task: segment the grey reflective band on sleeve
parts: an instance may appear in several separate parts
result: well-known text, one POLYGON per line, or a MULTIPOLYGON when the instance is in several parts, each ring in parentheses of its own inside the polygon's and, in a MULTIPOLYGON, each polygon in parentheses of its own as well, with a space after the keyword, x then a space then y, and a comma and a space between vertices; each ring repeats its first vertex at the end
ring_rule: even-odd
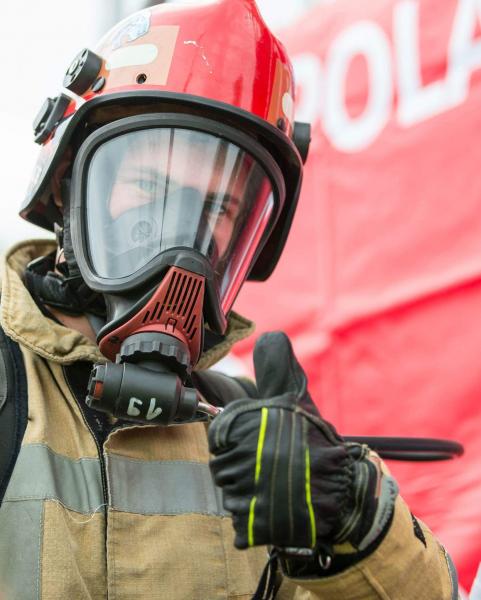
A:
POLYGON ((214 485, 208 464, 186 461, 142 461, 120 457, 115 455, 107 455, 106 462, 109 491, 109 505, 116 510, 140 514, 171 515, 191 513, 224 516, 230 514, 222 508, 221 491, 214 485))
POLYGON ((395 503, 399 490, 396 480, 390 476, 382 474, 381 479, 381 490, 379 496, 376 512, 371 527, 366 534, 359 545, 359 550, 364 550, 378 538, 385 529, 393 512, 395 503))
POLYGON ((444 548, 444 552, 449 572, 451 580, 452 588, 452 593, 451 600, 458 600, 459 596, 459 587, 457 571, 455 566, 450 556, 444 548))
POLYGON ((44 444, 32 444, 21 447, 0 511, 0 597, 7 599, 38 600, 41 596, 41 565, 43 530, 44 501, 58 502, 70 510, 89 515, 102 508, 103 502, 103 495, 99 460, 94 458, 75 460, 56 454, 44 444))
POLYGON ((41 581, 40 564, 43 523, 43 501, 34 501, 24 502, 13 502, 3 505, 0 512, 0 597, 6 599, 37 600, 41 597, 40 592, 41 581))
POLYGON ((75 460, 56 454, 45 445, 40 444, 24 445, 20 451, 5 497, 3 501, 38 500, 52 499, 58 501, 67 508, 77 512, 89 514, 98 510, 103 505, 103 495, 101 478, 100 461, 94 458, 86 458, 75 460))

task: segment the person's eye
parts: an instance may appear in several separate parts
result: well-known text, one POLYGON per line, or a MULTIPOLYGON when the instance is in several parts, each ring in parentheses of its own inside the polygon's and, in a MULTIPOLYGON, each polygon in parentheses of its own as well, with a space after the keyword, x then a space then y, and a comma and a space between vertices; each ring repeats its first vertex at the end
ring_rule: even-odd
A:
POLYGON ((158 188, 158 183, 156 180, 150 179, 138 179, 135 183, 137 187, 143 191, 144 192, 150 194, 154 193, 158 188))
POLYGON ((229 213, 229 206, 227 202, 223 202, 218 208, 218 214, 224 216, 228 215, 229 213))
POLYGON ((234 219, 236 215, 235 205, 233 200, 230 195, 226 195, 223 200, 223 201, 219 210, 219 214, 231 218, 229 219, 234 219))
POLYGON ((230 202, 230 197, 225 195, 221 202, 219 202, 219 198, 214 194, 208 194, 205 201, 206 206, 210 212, 216 215, 224 217, 230 215, 231 211, 230 202))
POLYGON ((219 208, 217 199, 215 194, 213 193, 207 193, 207 194, 204 199, 204 208, 208 213, 213 214, 217 214, 219 208))

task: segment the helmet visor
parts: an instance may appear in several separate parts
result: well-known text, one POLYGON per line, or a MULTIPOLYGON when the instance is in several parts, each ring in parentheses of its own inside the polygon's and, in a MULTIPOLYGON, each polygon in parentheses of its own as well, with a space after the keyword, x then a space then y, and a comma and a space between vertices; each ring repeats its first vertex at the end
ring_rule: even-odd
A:
POLYGON ((207 257, 215 271, 221 298, 232 296, 234 280, 243 279, 274 212, 274 195, 270 179, 254 157, 230 141, 205 132, 180 128, 159 127, 128 132, 108 140, 95 150, 87 167, 85 206, 86 238, 91 265, 99 277, 116 280, 133 275, 164 251, 179 247, 194 249, 207 257))

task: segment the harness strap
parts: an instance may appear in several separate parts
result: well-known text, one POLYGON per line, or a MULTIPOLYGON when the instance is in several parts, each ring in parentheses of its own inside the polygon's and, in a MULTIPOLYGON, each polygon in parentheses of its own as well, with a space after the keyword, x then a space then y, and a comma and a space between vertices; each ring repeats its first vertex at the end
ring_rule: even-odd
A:
POLYGON ((3 499, 15 465, 26 429, 28 417, 28 406, 27 383, 24 364, 22 354, 18 344, 9 338, 0 326, 0 506, 3 499))

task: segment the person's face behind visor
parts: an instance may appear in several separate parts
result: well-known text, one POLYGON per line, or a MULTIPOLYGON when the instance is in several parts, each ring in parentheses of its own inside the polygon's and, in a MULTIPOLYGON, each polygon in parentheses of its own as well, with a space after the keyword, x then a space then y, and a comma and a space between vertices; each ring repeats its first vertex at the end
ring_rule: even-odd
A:
POLYGON ((130 275, 164 250, 181 246, 197 250, 209 259, 214 268, 232 261, 238 252, 245 253, 259 235, 259 226, 264 228, 273 208, 272 188, 269 180, 262 169, 249 154, 227 141, 206 133, 184 129, 159 128, 131 132, 108 141, 97 149, 90 165, 87 189, 87 213, 89 236, 92 240, 104 240, 103 249, 91 243, 91 253, 96 270, 100 275, 108 277, 121 277, 130 275))
POLYGON ((118 177, 113 186, 110 198, 109 209, 111 217, 115 219, 132 208, 157 203, 164 205, 176 201, 183 204, 176 206, 164 206, 164 210, 179 211, 178 219, 182 219, 184 210, 187 224, 189 213, 197 215, 202 211, 205 220, 204 225, 215 240, 219 257, 223 256, 229 245, 241 207, 242 196, 250 166, 248 156, 236 163, 234 156, 227 157, 226 148, 219 144, 216 155, 213 148, 206 148, 204 144, 186 139, 190 137, 178 132, 173 145, 170 160, 166 160, 165 148, 160 145, 150 145, 146 139, 138 147, 129 149, 120 164, 118 177), (192 192, 187 201, 183 201, 181 192, 186 189, 192 192))

